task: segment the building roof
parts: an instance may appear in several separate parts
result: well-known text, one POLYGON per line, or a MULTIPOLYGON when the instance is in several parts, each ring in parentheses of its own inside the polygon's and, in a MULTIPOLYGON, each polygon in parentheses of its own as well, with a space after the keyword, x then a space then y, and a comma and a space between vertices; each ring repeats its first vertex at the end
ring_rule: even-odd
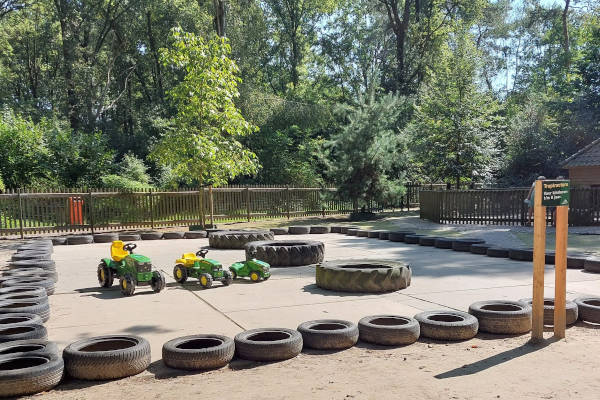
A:
POLYGON ((586 146, 576 153, 572 155, 563 162, 562 167, 565 168, 577 167, 590 166, 600 166, 600 137, 586 146))

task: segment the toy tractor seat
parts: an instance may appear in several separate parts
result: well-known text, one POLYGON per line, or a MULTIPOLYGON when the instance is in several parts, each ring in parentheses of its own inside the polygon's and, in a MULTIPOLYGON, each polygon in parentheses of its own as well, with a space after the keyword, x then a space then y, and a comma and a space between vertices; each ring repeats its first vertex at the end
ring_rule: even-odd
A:
POLYGON ((113 241, 111 247, 111 257, 115 262, 119 262, 123 260, 125 257, 129 255, 128 251, 123 249, 124 245, 124 241, 116 240, 118 241, 113 241))
POLYGON ((195 255, 197 254, 193 253, 184 253, 181 258, 176 260, 176 263, 181 264, 188 266, 193 265, 194 262, 199 260, 200 258, 195 255))

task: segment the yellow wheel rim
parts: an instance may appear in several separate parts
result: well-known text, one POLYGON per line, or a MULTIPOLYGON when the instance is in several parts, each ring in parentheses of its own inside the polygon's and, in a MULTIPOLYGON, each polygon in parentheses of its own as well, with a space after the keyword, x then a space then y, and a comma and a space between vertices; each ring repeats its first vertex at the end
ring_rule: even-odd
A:
POLYGON ((127 282, 128 281, 124 280, 123 279, 122 284, 123 289, 127 289, 127 282))
POLYGON ((100 274, 101 280, 104 281, 105 281, 105 274, 104 269, 101 269, 100 274))
POLYGON ((179 279, 181 279, 183 274, 182 273, 181 269, 179 267, 176 272, 176 277, 179 279))
POLYGON ((207 278, 204 276, 202 276, 200 280, 202 285, 206 285, 207 283, 207 278))
POLYGON ((254 281, 258 281, 259 277, 257 273, 253 272, 250 277, 251 277, 251 280, 254 281))

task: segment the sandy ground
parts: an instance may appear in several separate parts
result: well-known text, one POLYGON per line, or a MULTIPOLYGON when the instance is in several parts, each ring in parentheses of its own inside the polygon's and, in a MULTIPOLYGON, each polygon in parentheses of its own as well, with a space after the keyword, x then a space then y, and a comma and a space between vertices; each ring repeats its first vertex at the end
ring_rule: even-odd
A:
MULTIPOLYGON (((598 357, 600 346, 598 327, 581 324, 567 329, 567 340, 552 341, 550 331, 546 342, 537 346, 528 345, 529 336, 503 337, 479 334, 474 340, 456 343, 435 342, 424 339, 408 347, 386 348, 359 343, 356 347, 340 352, 305 351, 296 359, 268 364, 234 360, 227 368, 200 373, 188 373, 166 368, 161 360, 161 345, 171 338, 196 333, 216 333, 232 336, 245 329, 273 326, 294 328, 303 321, 322 318, 338 318, 356 321, 366 315, 389 313, 411 316, 424 310, 445 309, 466 310, 473 301, 496 299, 517 299, 531 296, 531 264, 392 242, 330 234, 293 237, 297 239, 322 240, 326 245, 326 259, 381 258, 407 262, 413 267, 413 282, 407 290, 381 295, 357 295, 324 291, 314 286, 314 267, 273 269, 273 278, 258 284, 238 282, 229 287, 216 286, 205 291, 193 282, 182 287, 171 278, 173 260, 185 251, 191 251, 207 244, 207 239, 151 242, 138 242, 138 252, 150 256, 156 266, 168 275, 167 289, 157 295, 142 289, 130 298, 122 297, 116 288, 108 290, 98 288, 95 273, 98 260, 108 255, 109 245, 56 246, 54 256, 60 276, 56 295, 50 297, 52 316, 47 325, 50 338, 62 348, 77 339, 111 333, 128 333, 142 335, 151 342, 153 362, 146 372, 134 377, 108 382, 85 382, 68 379, 52 391, 36 396, 51 399, 110 399, 140 397, 166 399, 195 397, 237 399, 393 399, 411 397, 417 399, 597 399, 600 382, 597 378, 598 357)), ((569 299, 585 294, 600 295, 600 275, 568 270, 568 295, 569 299)), ((212 250, 209 255, 227 265, 244 257, 241 250, 212 250)), ((553 294, 553 268, 546 266, 546 296, 553 294)), ((5 242, 0 262, 8 257, 10 244, 5 242)))

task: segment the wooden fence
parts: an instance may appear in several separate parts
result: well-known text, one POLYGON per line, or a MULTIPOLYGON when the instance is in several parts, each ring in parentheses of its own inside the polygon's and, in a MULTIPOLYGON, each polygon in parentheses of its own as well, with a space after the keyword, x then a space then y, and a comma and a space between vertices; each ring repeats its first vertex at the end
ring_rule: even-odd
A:
MULTIPOLYGON (((525 225, 531 222, 528 217, 528 207, 524 202, 530 188, 510 188, 508 189, 487 189, 458 191, 420 190, 420 217, 438 223, 497 225, 525 225)), ((583 189, 573 188, 570 195, 569 225, 574 226, 600 225, 600 188, 583 189)), ((552 223, 553 214, 552 209, 547 208, 547 222, 552 223)))

